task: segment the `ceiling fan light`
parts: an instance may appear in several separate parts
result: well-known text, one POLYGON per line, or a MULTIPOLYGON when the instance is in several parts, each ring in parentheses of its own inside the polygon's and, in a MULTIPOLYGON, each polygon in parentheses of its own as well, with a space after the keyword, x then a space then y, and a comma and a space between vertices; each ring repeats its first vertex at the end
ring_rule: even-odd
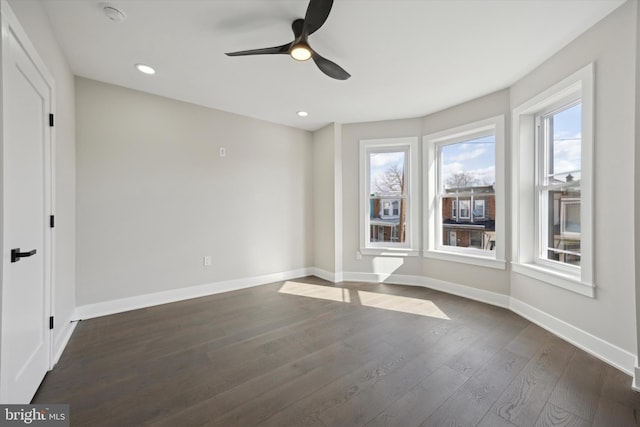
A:
POLYGON ((290 54, 292 58, 298 61, 305 61, 311 58, 311 52, 309 48, 309 47, 302 43, 295 46, 291 49, 290 54))

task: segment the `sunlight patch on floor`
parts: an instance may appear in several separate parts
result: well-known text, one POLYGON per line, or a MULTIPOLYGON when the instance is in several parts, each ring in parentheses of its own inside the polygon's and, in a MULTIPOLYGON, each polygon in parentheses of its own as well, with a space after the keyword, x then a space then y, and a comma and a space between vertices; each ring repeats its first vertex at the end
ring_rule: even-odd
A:
POLYGON ((349 303, 358 304, 364 306, 406 313, 414 314, 446 320, 451 320, 435 303, 429 300, 393 295, 335 287, 316 285, 291 281, 286 281, 279 290, 279 293, 349 303))
POLYGON ((382 294, 365 291, 357 291, 360 303, 364 306, 372 307, 389 310, 449 320, 450 318, 432 302, 433 301, 394 295, 382 294))
POLYGON ((350 295, 348 289, 323 286, 289 281, 286 281, 278 292, 293 295, 309 297, 340 302, 350 302, 350 295))

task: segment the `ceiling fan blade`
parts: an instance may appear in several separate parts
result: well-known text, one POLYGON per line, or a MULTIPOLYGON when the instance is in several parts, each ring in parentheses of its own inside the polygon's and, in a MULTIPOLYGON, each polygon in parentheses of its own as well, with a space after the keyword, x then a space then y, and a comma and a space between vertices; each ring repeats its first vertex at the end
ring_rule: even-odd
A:
POLYGON ((264 48, 248 50, 226 53, 224 53, 228 56, 243 56, 252 55, 275 54, 288 54, 291 43, 289 43, 281 46, 264 48))
POLYGON ((293 21, 292 25, 292 29, 294 33, 295 39, 299 38, 303 32, 304 24, 304 19, 297 19, 293 21))
POLYGON ((303 32, 308 35, 312 34, 320 28, 326 21, 332 8, 333 0, 310 0, 304 20, 303 32))
POLYGON ((338 65, 331 61, 323 57, 314 51, 312 53, 312 57, 314 61, 320 70, 328 76, 340 80, 346 80, 352 76, 338 65))

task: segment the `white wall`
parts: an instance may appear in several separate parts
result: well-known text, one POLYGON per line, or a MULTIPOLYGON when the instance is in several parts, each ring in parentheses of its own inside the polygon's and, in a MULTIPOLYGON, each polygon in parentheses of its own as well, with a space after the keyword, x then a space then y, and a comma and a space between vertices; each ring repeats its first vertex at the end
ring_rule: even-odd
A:
POLYGON ((85 305, 200 285, 302 269, 313 266, 312 134, 308 132, 172 100, 82 78, 76 78, 78 187, 78 305, 85 305), (203 267, 204 255, 212 255, 212 267, 203 267), (219 147, 226 147, 226 157, 219 157, 219 147))
POLYGON ((511 279, 513 297, 631 353, 636 353, 635 314, 634 227, 634 162, 635 134, 636 36, 636 2, 632 1, 625 4, 514 85, 511 89, 511 105, 515 107, 589 63, 595 62, 595 270, 596 298, 592 299, 513 273, 511 279))
POLYGON ((61 351, 67 337, 69 323, 75 307, 76 265, 76 213, 75 209, 76 197, 76 162, 74 77, 59 46, 43 8, 38 1, 18 0, 9 0, 10 5, 55 81, 55 160, 56 164, 55 183, 55 201, 56 225, 54 237, 55 248, 53 310, 56 320, 53 339, 54 353, 61 351))
POLYGON ((335 219, 334 214, 336 209, 334 196, 335 192, 335 124, 331 124, 313 133, 313 203, 314 221, 314 267, 329 273, 335 273, 335 219))

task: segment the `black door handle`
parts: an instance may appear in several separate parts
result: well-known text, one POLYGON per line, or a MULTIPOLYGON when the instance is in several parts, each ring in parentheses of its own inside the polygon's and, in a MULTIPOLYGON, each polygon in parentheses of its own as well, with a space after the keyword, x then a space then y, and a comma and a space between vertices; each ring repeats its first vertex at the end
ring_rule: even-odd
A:
POLYGON ((20 248, 16 248, 11 250, 11 262, 14 263, 20 260, 20 258, 32 256, 36 254, 36 249, 26 252, 20 252, 20 248))

